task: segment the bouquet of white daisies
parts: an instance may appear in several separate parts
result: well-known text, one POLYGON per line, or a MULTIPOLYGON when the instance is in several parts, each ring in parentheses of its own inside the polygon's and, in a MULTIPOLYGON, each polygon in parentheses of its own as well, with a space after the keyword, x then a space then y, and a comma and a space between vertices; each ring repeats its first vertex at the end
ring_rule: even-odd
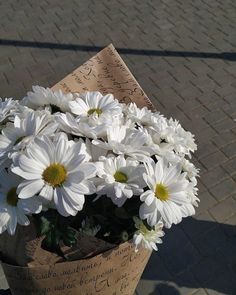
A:
POLYGON ((157 250, 157 244, 161 243, 161 238, 164 234, 163 227, 170 228, 172 224, 178 224, 183 218, 194 214, 198 202, 197 193, 197 182, 198 170, 189 159, 196 148, 193 135, 182 128, 178 121, 166 118, 158 112, 153 112, 145 107, 140 109, 135 103, 122 104, 110 94, 103 95, 99 92, 73 93, 64 93, 46 88, 35 86, 22 101, 7 99, 0 101, 0 122, 1 126, 0 145, 0 233, 6 231, 13 236, 18 226, 28 226, 30 222, 37 226, 39 236, 44 236, 43 246, 50 251, 59 253, 61 242, 70 247, 76 243, 76 232, 80 232, 114 244, 119 244, 129 240, 133 241, 136 251, 141 247, 157 250))

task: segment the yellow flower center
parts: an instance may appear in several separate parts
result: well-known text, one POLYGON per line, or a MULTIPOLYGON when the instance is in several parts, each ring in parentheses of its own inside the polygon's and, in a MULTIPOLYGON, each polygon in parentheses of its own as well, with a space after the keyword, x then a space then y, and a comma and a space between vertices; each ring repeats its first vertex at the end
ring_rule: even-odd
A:
POLYGON ((15 187, 14 187, 10 189, 7 194, 6 199, 8 205, 16 207, 18 202, 18 196, 16 192, 17 188, 15 187))
POLYGON ((125 183, 126 183, 128 179, 127 175, 120 171, 116 171, 116 172, 113 176, 116 182, 125 183))
POLYGON ((102 110, 98 108, 93 108, 89 110, 88 110, 87 114, 90 115, 94 114, 95 112, 99 117, 102 113, 102 110))
POLYGON ((155 190, 155 196, 162 201, 165 201, 169 199, 169 193, 167 187, 166 188, 163 184, 159 183, 161 184, 157 184, 155 190))
POLYGON ((50 185, 54 187, 62 185, 65 181, 67 176, 67 172, 64 166, 60 164, 56 163, 52 164, 44 170, 43 174, 42 175, 43 180, 49 184, 50 185))

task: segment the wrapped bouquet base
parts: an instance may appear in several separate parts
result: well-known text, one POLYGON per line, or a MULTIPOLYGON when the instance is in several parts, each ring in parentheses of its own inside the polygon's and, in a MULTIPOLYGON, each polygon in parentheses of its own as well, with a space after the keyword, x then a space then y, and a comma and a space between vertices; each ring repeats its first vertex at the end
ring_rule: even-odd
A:
MULTIPOLYGON (((150 256, 151 251, 143 248, 136 253, 133 245, 128 242, 124 243, 117 247, 90 258, 73 261, 54 263, 58 260, 56 256, 37 247, 40 240, 35 238, 35 232, 30 236, 29 234, 26 240, 20 243, 22 235, 18 235, 4 239, 0 243, 2 246, 0 249, 11 260, 17 255, 17 262, 21 265, 25 264, 29 266, 18 266, 2 263, 3 269, 10 288, 13 295, 44 294, 79 295, 91 295, 95 294, 108 295, 133 295, 137 285, 150 256), (32 255, 32 262, 25 256, 26 247, 28 252, 32 255), (8 249, 8 245, 12 245, 13 248, 8 249), (35 266, 35 264, 43 264, 40 266, 35 266), (19 242, 21 245, 19 249, 19 242), (37 259, 40 263, 36 262, 37 259)), ((139 107, 146 106, 152 109, 153 107, 151 103, 112 45, 110 45, 73 72, 53 87, 53 91, 60 89, 64 92, 78 92, 91 91, 95 90, 104 93, 111 93, 122 102, 129 103, 131 98, 139 107)))
POLYGON ((84 259, 76 261, 58 263, 53 265, 45 265, 37 267, 19 267, 2 263, 4 272, 13 295, 43 294, 78 295, 91 295, 95 294, 108 295, 130 295, 134 294, 137 285, 148 260, 150 256, 150 251, 143 249, 135 253, 133 245, 127 242, 113 249, 88 259, 84 259))
POLYGON ((61 294, 66 295, 133 295, 152 250, 157 250, 157 244, 162 243, 163 227, 170 228, 172 224, 178 224, 182 219, 195 213, 194 206, 197 206, 197 183, 198 169, 187 159, 196 148, 193 135, 182 128, 178 121, 166 118, 154 110, 153 106, 112 45, 110 45, 62 80, 51 89, 35 86, 20 102, 10 99, 0 100, 0 169, 0 250, 4 272, 13 295, 61 294))

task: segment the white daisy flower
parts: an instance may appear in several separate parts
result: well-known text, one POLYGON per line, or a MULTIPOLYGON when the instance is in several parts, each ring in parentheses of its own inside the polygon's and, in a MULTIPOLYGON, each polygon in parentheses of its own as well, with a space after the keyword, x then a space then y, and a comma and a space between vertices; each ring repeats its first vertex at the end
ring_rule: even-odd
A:
POLYGON ((155 153, 155 154, 163 156, 170 153, 174 150, 175 144, 175 135, 174 130, 168 127, 167 128, 160 130, 148 129, 149 138, 148 145, 151 146, 155 153))
POLYGON ((194 136, 191 132, 184 130, 184 129, 179 123, 177 120, 170 119, 169 121, 169 125, 175 130, 175 145, 174 150, 179 154, 184 156, 187 155, 190 157, 191 157, 191 152, 193 152, 197 149, 197 145, 195 143, 194 136))
POLYGON ((195 167, 195 165, 188 160, 184 158, 180 162, 182 166, 182 170, 187 173, 188 178, 191 180, 193 178, 194 178, 198 177, 199 173, 199 169, 195 167))
POLYGON ((38 86, 32 86, 33 91, 32 92, 28 92, 26 97, 23 98, 22 103, 22 104, 34 109, 46 108, 48 110, 53 113, 60 112, 65 112, 70 111, 69 104, 69 102, 73 100, 74 98, 73 94, 71 93, 64 93, 60 90, 56 91, 51 90, 50 88, 46 88, 38 86))
POLYGON ((134 223, 135 221, 135 226, 137 230, 134 234, 133 238, 133 242, 135 246, 135 252, 138 252, 139 248, 142 247, 147 248, 145 249, 153 250, 157 251, 158 249, 156 244, 161 244, 162 242, 161 237, 165 236, 163 230, 162 232, 163 224, 161 221, 156 224, 154 229, 150 230, 149 230, 139 218, 135 217, 133 217, 134 223))
POLYGON ((150 123, 152 120, 152 112, 146 107, 140 108, 139 109, 135 103, 130 103, 129 105, 125 105, 124 108, 124 113, 126 114, 127 118, 131 120, 133 122, 138 123, 145 126, 150 124, 150 123))
POLYGON ((108 94, 104 96, 99 92, 95 91, 97 92, 88 92, 80 94, 76 94, 79 96, 73 101, 69 102, 70 109, 73 114, 85 117, 90 117, 97 116, 95 117, 110 115, 114 115, 121 114, 122 112, 122 108, 118 101, 119 100, 114 99, 114 97, 112 94, 108 94))
POLYGON ((81 116, 74 117, 72 114, 68 113, 65 114, 61 113, 57 113, 56 115, 55 113, 55 118, 59 125, 61 129, 62 130, 70 134, 72 134, 78 136, 86 137, 96 139, 97 137, 101 137, 106 136, 106 132, 108 127, 114 125, 115 123, 119 124, 119 120, 114 120, 116 119, 109 115, 103 116, 92 115, 88 117, 79 117, 81 116))
POLYGON ((181 205, 191 203, 187 196, 186 190, 188 185, 188 182, 184 173, 181 174, 181 165, 176 165, 168 167, 167 162, 163 159, 161 159, 155 164, 153 160, 152 162, 145 163, 146 173, 143 174, 144 179, 149 189, 142 194, 140 198, 143 203, 140 208, 140 215, 141 219, 147 219, 148 225, 153 226, 158 223, 159 220, 162 219, 166 227, 170 228, 173 223, 176 224, 182 220, 183 214, 181 210, 181 205))
POLYGON ((153 113, 152 114, 150 117, 150 122, 144 126, 149 130, 153 130, 159 133, 166 129, 169 126, 167 118, 164 117, 164 116, 157 112, 153 113))
POLYGON ((106 158, 104 157, 100 158, 100 162, 96 162, 97 170, 97 174, 100 178, 100 182, 97 188, 97 192, 98 196, 105 195, 112 199, 113 203, 120 207, 124 204, 126 200, 130 198, 134 195, 140 195, 143 191, 143 187, 146 185, 142 178, 142 173, 144 172, 144 168, 139 162, 132 159, 125 159, 124 156, 119 156, 115 157, 106 158))
POLYGON ((186 217, 191 216, 195 214, 195 207, 198 207, 198 202, 201 200, 197 197, 198 191, 197 184, 197 180, 194 176, 189 183, 186 190, 187 198, 188 198, 190 202, 187 204, 182 205, 181 209, 183 214, 183 217, 186 217))
POLYGON ((5 98, 4 101, 1 97, 0 99, 0 124, 4 123, 5 120, 11 116, 13 116, 16 111, 18 110, 19 106, 19 102, 17 100, 13 100, 13 98, 5 98))
POLYGON ((163 157, 172 165, 176 165, 180 162, 181 162, 183 158, 179 155, 175 153, 175 152, 171 150, 171 151, 166 150, 164 154, 165 155, 155 155, 156 159, 158 160, 162 158, 163 157))
POLYGON ((148 140, 148 136, 145 129, 138 128, 140 129, 129 128, 124 125, 122 126, 112 126, 107 129, 107 142, 99 140, 93 140, 92 143, 101 147, 107 150, 112 150, 116 154, 124 154, 140 161, 146 161, 153 153, 152 148, 146 145, 148 140))
POLYGON ((42 204, 34 197, 30 199, 18 199, 17 188, 18 184, 21 182, 21 178, 16 175, 2 171, 0 175, 1 179, 0 180, 0 234, 7 230, 10 235, 14 234, 16 229, 17 223, 23 226, 27 226, 30 222, 27 215, 34 213, 39 213, 42 209, 42 204))
POLYGON ((15 116, 14 123, 8 123, 1 133, 0 138, 0 162, 7 160, 8 153, 20 150, 25 148, 25 147, 30 145, 36 136, 46 135, 50 135, 54 134, 54 133, 57 128, 57 123, 53 122, 50 113, 37 111, 35 112, 27 112, 24 117, 15 116))
MULTIPOLYGON (((199 175, 199 169, 195 167, 196 166, 192 163, 187 159, 186 159, 172 151, 170 152, 165 153, 165 158, 173 165, 180 164, 183 172, 186 172, 187 177, 190 181, 194 178, 198 177, 199 175)), ((162 157, 156 156, 158 160, 159 159, 162 157)))
POLYGON ((11 170, 25 179, 18 187, 17 192, 22 199, 30 198, 38 194, 40 198, 48 202, 54 201, 56 207, 59 213, 64 216, 76 215, 78 211, 82 210, 85 199, 85 195, 93 194, 96 190, 94 185, 89 179, 95 176, 96 172, 95 164, 84 162, 85 156, 81 154, 81 144, 70 141, 62 134, 59 134, 57 142, 51 140, 49 137, 45 136, 42 139, 36 138, 34 143, 24 152, 26 153, 13 158, 14 164, 11 170))
POLYGON ((62 114, 56 114, 56 119, 60 126, 63 131, 79 136, 84 136, 95 139, 99 137, 103 137, 106 136, 106 131, 108 127, 114 125, 121 124, 122 120, 122 109, 120 105, 117 100, 115 100, 111 94, 104 96, 98 92, 88 92, 78 98, 74 101, 68 102, 71 108, 71 112, 78 116, 74 117, 70 113, 62 114))

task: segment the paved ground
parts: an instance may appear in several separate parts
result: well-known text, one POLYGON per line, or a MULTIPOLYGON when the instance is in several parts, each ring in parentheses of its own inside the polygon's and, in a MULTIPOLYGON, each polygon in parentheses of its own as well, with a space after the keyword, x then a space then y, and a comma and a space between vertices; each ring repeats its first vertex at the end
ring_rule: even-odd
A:
MULTIPOLYGON (((159 252, 153 256, 137 289, 137 295, 197 295, 236 294, 236 124, 233 120, 236 116, 236 4, 234 0, 200 0, 196 1, 184 0, 99 0, 66 0, 9 0, 0 2, 0 93, 2 97, 9 96, 21 97, 32 84, 52 85, 83 62, 97 51, 99 46, 103 47, 111 42, 121 50, 122 56, 158 109, 166 115, 177 117, 185 127, 195 133, 199 147, 195 161, 201 169, 201 179, 199 185, 201 203, 196 216, 187 220, 168 231, 159 252), (81 45, 88 45, 88 50, 81 45)), ((1 274, 0 289, 7 287, 1 274)))

